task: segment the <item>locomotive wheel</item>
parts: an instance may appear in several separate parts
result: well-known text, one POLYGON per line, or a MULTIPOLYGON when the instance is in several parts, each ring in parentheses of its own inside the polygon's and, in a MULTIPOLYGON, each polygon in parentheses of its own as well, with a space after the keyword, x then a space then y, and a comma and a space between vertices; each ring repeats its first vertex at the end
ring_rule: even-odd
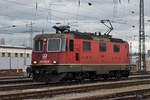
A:
POLYGON ((81 81, 84 79, 83 74, 82 72, 77 72, 79 73, 75 73, 75 78, 76 80, 81 81))
POLYGON ((32 74, 32 78, 34 82, 38 81, 38 75, 34 73, 32 74))
POLYGON ((67 73, 66 77, 65 77, 61 80, 65 81, 69 81, 74 79, 74 77, 73 73, 67 73))
POLYGON ((118 70, 118 72, 116 72, 116 77, 119 81, 121 78, 121 74, 118 70))
POLYGON ((90 75, 89 79, 93 80, 97 78, 97 76, 95 75, 90 75))
POLYGON ((103 78, 104 80, 108 80, 110 77, 110 75, 108 74, 100 74, 102 75, 98 78, 103 78))
POLYGON ((126 74, 122 75, 127 78, 128 78, 130 72, 128 71, 123 72, 126 74))
POLYGON ((27 78, 32 78, 33 77, 33 73, 27 73, 27 78))

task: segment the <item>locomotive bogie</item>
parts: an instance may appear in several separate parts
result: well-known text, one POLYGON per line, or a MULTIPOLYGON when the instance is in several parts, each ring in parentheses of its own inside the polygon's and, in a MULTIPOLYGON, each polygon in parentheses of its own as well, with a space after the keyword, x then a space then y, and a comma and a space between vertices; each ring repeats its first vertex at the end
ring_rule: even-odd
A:
POLYGON ((65 79, 68 80, 78 80, 89 79, 104 78, 104 79, 116 77, 114 78, 127 77, 128 77, 130 71, 126 65, 108 65, 110 66, 102 65, 94 65, 96 66, 90 65, 86 66, 85 64, 84 66, 78 65, 71 65, 73 66, 67 65, 60 65, 54 66, 56 65, 52 65, 50 66, 41 66, 37 68, 36 69, 34 65, 32 68, 33 72, 34 76, 33 75, 34 80, 39 81, 40 81, 57 82, 65 79))

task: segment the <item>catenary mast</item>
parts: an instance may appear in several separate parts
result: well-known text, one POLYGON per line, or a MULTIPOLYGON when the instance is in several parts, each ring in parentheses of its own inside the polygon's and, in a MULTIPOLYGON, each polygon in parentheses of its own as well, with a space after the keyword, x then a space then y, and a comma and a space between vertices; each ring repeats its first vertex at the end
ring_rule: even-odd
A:
POLYGON ((139 56, 138 67, 138 71, 141 72, 145 72, 146 71, 146 67, 145 54, 145 35, 144 20, 144 0, 140 0, 140 4, 139 15, 139 56))

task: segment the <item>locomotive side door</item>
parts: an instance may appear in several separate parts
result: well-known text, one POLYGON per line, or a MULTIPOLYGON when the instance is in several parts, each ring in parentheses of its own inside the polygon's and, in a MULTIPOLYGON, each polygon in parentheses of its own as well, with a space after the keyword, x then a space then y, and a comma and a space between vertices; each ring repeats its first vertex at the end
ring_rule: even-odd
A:
POLYGON ((77 40, 75 43, 75 40, 71 39, 69 41, 69 56, 68 54, 69 58, 69 62, 73 63, 74 64, 79 63, 80 59, 79 51, 80 49, 78 46, 77 40))
POLYGON ((80 51, 81 49, 80 44, 80 40, 78 40, 76 41, 74 46, 75 50, 74 53, 75 51, 75 63, 80 63, 80 51))
POLYGON ((69 50, 68 55, 68 59, 69 57, 68 62, 72 64, 74 63, 74 40, 70 39, 68 41, 68 50, 69 48, 68 52, 69 50))

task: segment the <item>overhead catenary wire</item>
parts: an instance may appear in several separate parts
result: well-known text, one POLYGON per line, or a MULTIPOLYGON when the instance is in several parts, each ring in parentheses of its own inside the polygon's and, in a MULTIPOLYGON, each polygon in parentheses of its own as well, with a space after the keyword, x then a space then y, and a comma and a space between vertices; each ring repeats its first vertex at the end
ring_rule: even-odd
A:
POLYGON ((118 0, 113 0, 113 16, 115 19, 118 15, 118 0))
MULTIPOLYGON (((67 20, 67 19, 65 19, 66 17, 65 17, 66 14, 68 16, 68 15, 71 16, 70 19, 75 19, 73 18, 77 14, 73 12, 62 11, 60 9, 54 9, 52 8, 51 11, 55 12, 51 15, 54 16, 56 19, 53 20, 58 20, 59 19, 59 20, 67 20), (64 16, 57 16, 57 13, 58 13, 64 16), (72 18, 71 17, 72 17, 72 18)), ((21 5, 22 6, 33 9, 33 8, 36 9, 36 15, 37 13, 40 13, 40 15, 45 16, 45 17, 49 15, 44 14, 45 12, 44 11, 48 9, 46 7, 44 8, 43 7, 39 7, 37 0, 36 0, 35 7, 32 7, 32 6, 26 6, 26 5, 24 5, 25 3, 20 3, 18 1, 15 1, 15 2, 11 1, 11 3, 14 3, 14 4, 21 5), (41 14, 42 12, 43 14, 41 14)), ((85 21, 89 19, 94 20, 96 19, 98 20, 99 19, 99 16, 90 16, 90 15, 78 14, 78 20, 82 21, 81 20, 85 20, 85 21), (86 20, 85 19, 86 19, 86 20)), ((91 3, 92 4, 92 3, 98 3, 98 1, 97 0, 92 0, 92 3, 89 0, 83 1, 86 2, 88 4, 88 3, 91 3)), ((81 6, 82 3, 81 3, 81 0, 78 0, 78 6, 81 6)), ((7 1, 10 1, 10 0, 7 0, 7 1)), ((130 1, 130 0, 127 0, 130 1)), ((38 17, 38 16, 35 16, 38 17)), ((10 15, 10 16, 12 16, 10 15)), ((34 18, 34 16, 33 17, 34 18)), ((17 16, 17 15, 16 15, 17 16)))
MULTIPOLYGON (((73 16, 77 14, 75 13, 74 13, 63 11, 58 10, 54 9, 52 9, 50 10, 56 12, 66 15, 72 15, 73 16)), ((30 6, 26 6, 26 4, 17 2, 15 1, 16 2, 8 0, 6 1, 10 1, 12 3, 17 4, 23 6, 27 8, 35 9, 35 7, 30 6)), ((38 3, 36 1, 36 12, 42 12, 42 13, 46 10, 48 9, 46 8, 41 8, 43 7, 38 8, 38 3)), ((85 15, 81 15, 81 14, 77 16, 85 18, 91 18, 96 19, 94 18, 98 19, 98 17, 89 16, 85 15)), ((10 16, 11 16, 11 15, 10 14, 10 16)))
MULTIPOLYGON (((74 16, 75 14, 76 13, 72 13, 58 10, 54 9, 52 9, 50 10, 56 12, 61 13, 67 15, 69 14, 70 15, 74 16)), ((41 8, 43 7, 38 8, 38 3, 36 1, 36 12, 42 12, 48 9, 45 8, 41 8), (37 11, 37 9, 38 9, 38 10, 37 11)), ((77 15, 80 17, 86 18, 84 17, 89 18, 94 18, 94 19, 98 17, 89 16, 83 15, 77 15)), ((29 7, 25 6, 28 8, 35 9, 34 7, 27 6, 29 7)), ((24 5, 23 4, 23 6, 24 6, 24 5)))
MULTIPOLYGON (((26 5, 28 4, 25 4, 25 3, 21 3, 16 1, 6 0, 5 0, 15 4, 18 4, 19 5, 27 7, 26 5)), ((78 0, 79 6, 81 5, 81 0, 78 0)), ((36 10, 37 10, 38 3, 36 2, 36 10)), ((92 2, 96 2, 97 3, 97 0, 93 0, 92 2)), ((116 0, 113 0, 114 3, 117 3, 116 0)), ((127 1, 130 2, 130 0, 127 1)), ((79 15, 79 16, 82 16, 82 15, 79 15)), ((37 0, 36 1, 37 1, 37 0)), ((120 1, 121 1, 121 0, 120 1)), ((41 8, 40 9, 41 9, 41 8)), ((39 11, 39 10, 38 10, 39 11)), ((55 11, 56 11, 56 10, 55 11)), ((65 12, 66 13, 66 12, 65 12)), ((87 16, 86 16, 87 17, 87 16)), ((91 17, 90 18, 91 18, 91 17)))
POLYGON ((80 8, 80 0, 78 0, 78 5, 80 8))
POLYGON ((35 20, 37 20, 38 10, 38 0, 35 0, 35 20))

